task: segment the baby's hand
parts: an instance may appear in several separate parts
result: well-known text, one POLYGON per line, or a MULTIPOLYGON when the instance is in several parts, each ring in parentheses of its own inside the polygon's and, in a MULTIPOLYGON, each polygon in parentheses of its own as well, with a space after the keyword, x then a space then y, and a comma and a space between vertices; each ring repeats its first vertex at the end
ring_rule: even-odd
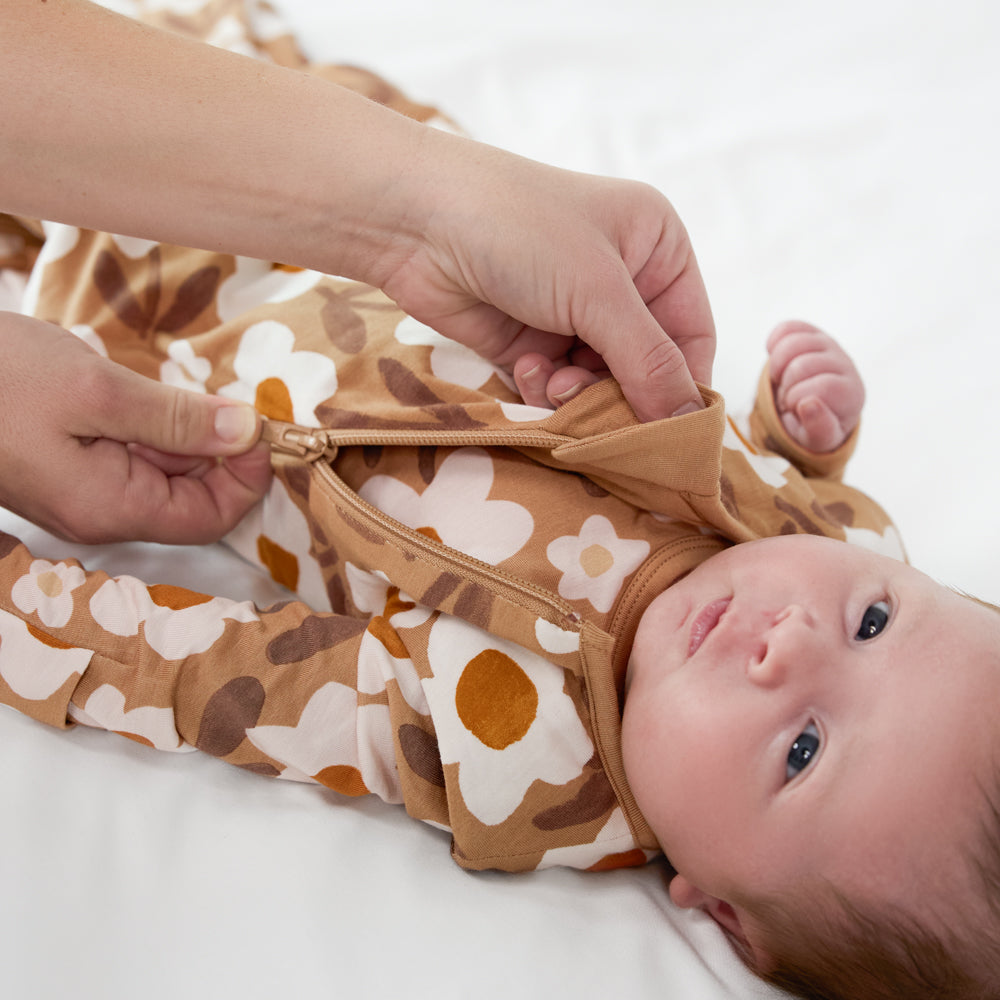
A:
POLYGON ((839 447, 857 425, 865 399, 863 383, 852 361, 836 341, 812 325, 798 321, 788 321, 775 328, 767 342, 773 393, 779 415, 786 430, 802 447, 815 452, 829 452, 839 447))

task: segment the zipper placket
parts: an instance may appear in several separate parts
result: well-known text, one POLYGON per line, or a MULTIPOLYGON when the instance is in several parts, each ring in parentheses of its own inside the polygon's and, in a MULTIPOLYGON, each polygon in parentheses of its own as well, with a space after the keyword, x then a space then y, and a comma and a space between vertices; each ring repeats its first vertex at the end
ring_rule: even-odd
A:
MULTIPOLYGON (((474 432, 405 432, 347 429, 335 432, 265 418, 261 437, 275 452, 300 459, 312 465, 323 484, 338 500, 369 521, 375 522, 383 532, 419 551, 429 561, 444 568, 453 568, 457 564, 475 574, 493 581, 503 589, 512 589, 529 602, 533 613, 565 628, 575 629, 581 621, 580 615, 567 603, 559 600, 552 592, 514 577, 485 562, 436 542, 411 529, 364 500, 344 483, 330 465, 340 446, 346 444, 404 444, 402 439, 411 438, 413 444, 427 444, 431 438, 447 436, 447 443, 454 444, 466 436, 473 438, 469 443, 483 445, 485 436, 474 432), (347 442, 344 437, 359 439, 347 442)), ((540 438, 551 441, 551 436, 542 432, 525 441, 528 435, 519 433, 517 442, 496 434, 496 444, 541 444, 540 438)))

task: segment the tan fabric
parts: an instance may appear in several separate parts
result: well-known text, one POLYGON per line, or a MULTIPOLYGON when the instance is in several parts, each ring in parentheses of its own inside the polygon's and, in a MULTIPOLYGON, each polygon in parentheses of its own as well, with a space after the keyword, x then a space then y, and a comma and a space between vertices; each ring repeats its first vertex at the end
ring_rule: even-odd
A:
POLYGON ((273 491, 229 541, 302 598, 266 609, 35 559, 11 538, 0 545, 0 700, 53 725, 79 720, 171 751, 197 748, 260 774, 316 782, 348 796, 372 792, 453 833, 455 860, 469 868, 529 869, 558 863, 596 869, 644 862, 658 847, 630 794, 620 756, 620 697, 631 638, 648 603, 680 575, 731 543, 779 533, 814 532, 899 550, 888 518, 872 501, 838 482, 853 441, 831 457, 809 456, 788 441, 774 412, 766 377, 757 410, 745 426, 725 416, 720 397, 706 389, 704 412, 640 426, 612 381, 595 386, 555 413, 522 406, 504 374, 401 314, 382 294, 363 285, 257 262, 46 224, 27 303, 37 316, 66 326, 117 361, 171 384, 248 399, 273 420, 326 429, 328 453, 314 461, 278 454, 273 491))

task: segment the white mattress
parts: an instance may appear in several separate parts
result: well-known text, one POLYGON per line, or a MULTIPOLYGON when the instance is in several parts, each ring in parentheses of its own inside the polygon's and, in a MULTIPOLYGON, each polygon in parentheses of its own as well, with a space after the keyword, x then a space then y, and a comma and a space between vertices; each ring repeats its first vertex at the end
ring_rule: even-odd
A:
MULTIPOLYGON (((720 332, 716 384, 733 401, 749 399, 771 324, 795 315, 824 325, 852 350, 870 390, 862 443, 849 477, 894 513, 916 566, 984 598, 1000 602, 997 463, 991 446, 997 389, 1000 237, 1000 65, 995 56, 1000 7, 985 0, 847 0, 823 5, 782 0, 491 0, 368 0, 352 4, 277 0, 315 58, 367 64, 424 101, 441 106, 479 138, 563 166, 646 179, 669 194, 688 226, 704 272, 720 332)), ((4 710, 1 714, 0 955, 5 998, 191 998, 520 997, 717 998, 771 996, 742 970, 709 919, 672 909, 657 868, 595 875, 556 870, 527 876, 468 875, 450 861, 447 836, 409 820, 399 809, 254 777, 197 754, 163 754, 93 731, 56 732, 4 710)), ((276 590, 224 549, 73 548, 5 514, 0 526, 19 534, 43 556, 77 555, 89 565, 268 602, 276 590)))

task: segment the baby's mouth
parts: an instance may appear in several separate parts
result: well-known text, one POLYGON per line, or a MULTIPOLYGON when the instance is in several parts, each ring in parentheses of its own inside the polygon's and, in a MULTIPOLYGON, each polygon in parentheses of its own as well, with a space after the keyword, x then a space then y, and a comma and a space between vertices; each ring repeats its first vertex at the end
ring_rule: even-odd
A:
POLYGON ((712 630, 716 627, 731 603, 731 597, 713 600, 700 611, 695 618, 690 633, 688 653, 689 659, 699 649, 712 630))

